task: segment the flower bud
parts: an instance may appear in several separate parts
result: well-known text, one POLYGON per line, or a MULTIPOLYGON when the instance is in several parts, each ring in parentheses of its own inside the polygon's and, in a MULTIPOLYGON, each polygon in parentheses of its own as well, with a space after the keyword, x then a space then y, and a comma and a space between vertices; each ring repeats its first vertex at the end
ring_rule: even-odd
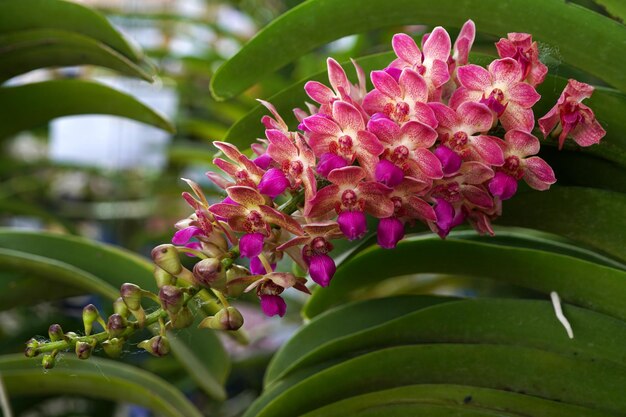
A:
POLYGON ((191 311, 188 307, 184 307, 176 314, 170 316, 171 320, 170 321, 172 328, 176 329, 180 329, 189 327, 194 321, 194 317, 191 311))
POLYGON ((126 283, 121 285, 120 291, 121 297, 129 310, 133 311, 137 311, 141 309, 141 305, 142 291, 140 287, 134 284, 130 283, 126 283))
POLYGON ((112 358, 119 358, 122 352, 124 343, 124 339, 118 338, 113 338, 103 342, 102 345, 103 349, 108 356, 112 358))
POLYGON ((82 313, 82 316, 86 335, 90 335, 92 330, 93 324, 95 322, 101 317, 97 309, 93 304, 88 304, 90 305, 85 306, 82 313))
POLYGON ((309 265, 309 273, 314 282, 323 287, 328 286, 336 271, 336 266, 334 261, 328 254, 316 254, 311 257, 309 265))
POLYGON ((52 354, 45 354, 42 358, 42 365, 44 369, 53 369, 56 363, 56 356, 52 354))
POLYGON ((232 265, 229 269, 226 274, 227 278, 227 284, 223 292, 232 297, 238 297, 242 295, 244 291, 250 284, 250 282, 245 280, 241 279, 250 275, 250 271, 244 267, 237 265, 232 265))
POLYGON ((82 360, 87 359, 90 357, 94 349, 95 345, 95 341, 90 343, 91 342, 83 341, 77 341, 76 344, 75 348, 75 352, 78 358, 82 360))
POLYGON ((239 311, 231 306, 217 312, 214 316, 207 317, 199 324, 198 328, 207 328, 217 330, 238 330, 243 324, 243 317, 239 311))
POLYGON ((168 340, 166 336, 155 336, 150 339, 142 341, 138 345, 138 347, 143 349, 155 356, 160 357, 167 355, 170 351, 170 345, 168 340))
POLYGON ((32 338, 26 343, 25 356, 31 358, 37 356, 39 353, 38 349, 39 345, 39 343, 36 339, 32 338))
POLYGON ((176 282, 176 277, 175 277, 159 267, 155 265, 153 274, 158 288, 160 288, 165 285, 174 285, 176 282))
POLYGON ((59 324, 53 324, 49 326, 49 330, 48 333, 49 337, 52 342, 57 341, 63 340, 64 336, 62 328, 59 324))
POLYGON ((127 327, 127 322, 125 318, 119 314, 112 314, 109 318, 107 324, 107 330, 109 337, 116 338, 121 336, 127 327))
POLYGON ((183 267, 180 261, 178 252, 174 246, 170 244, 163 244, 154 248, 151 253, 152 258, 155 264, 165 271, 172 275, 176 276, 182 271, 183 267))
POLYGON ((170 315, 174 315, 178 313, 183 306, 184 299, 182 290, 172 285, 166 285, 161 287, 159 293, 159 298, 162 308, 167 311, 170 315))
POLYGON ((226 282, 226 277, 220 261, 215 258, 208 258, 196 263, 193 269, 193 273, 194 279, 198 285, 217 288, 223 288, 226 282))
POLYGON ((118 297, 114 302, 113 305, 113 309, 114 313, 118 314, 124 318, 128 318, 129 313, 128 308, 125 303, 122 297, 118 297))

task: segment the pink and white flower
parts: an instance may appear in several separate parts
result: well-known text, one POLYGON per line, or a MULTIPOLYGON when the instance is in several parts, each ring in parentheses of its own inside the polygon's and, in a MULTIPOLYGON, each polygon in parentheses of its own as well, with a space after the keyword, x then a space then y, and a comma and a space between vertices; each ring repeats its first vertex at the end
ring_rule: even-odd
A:
POLYGON ((501 39, 496 43, 496 47, 501 58, 510 58, 514 59, 520 64, 522 71, 522 79, 532 86, 535 87, 543 82, 548 71, 548 67, 539 60, 539 54, 537 42, 533 42, 531 34, 521 33, 508 33, 507 39, 501 39))

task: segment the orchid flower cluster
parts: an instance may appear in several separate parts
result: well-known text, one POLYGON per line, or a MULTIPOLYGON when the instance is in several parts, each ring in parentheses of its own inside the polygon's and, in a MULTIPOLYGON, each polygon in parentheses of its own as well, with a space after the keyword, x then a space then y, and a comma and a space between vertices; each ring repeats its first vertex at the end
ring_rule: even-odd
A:
MULTIPOLYGON (((535 88, 544 81, 548 69, 539 59, 538 47, 529 34, 511 33, 496 43, 499 56, 485 68, 467 62, 476 31, 473 21, 466 22, 453 46, 448 32, 439 26, 423 38, 421 48, 407 34, 396 34, 391 42, 397 58, 384 69, 369 74, 374 89, 367 91, 364 71, 353 61, 359 83, 352 85, 342 67, 332 59, 327 60, 330 87, 312 80, 303 88, 314 103, 293 111, 300 124, 292 131, 271 103, 260 101, 272 115, 262 117, 266 136, 251 146, 250 157, 228 142, 213 142, 221 154, 213 162, 225 175, 209 171, 208 178, 225 192, 226 198, 211 205, 198 184, 185 179, 193 191, 182 194, 194 213, 179 222, 171 244, 160 245, 152 251, 159 294, 153 294, 132 284, 123 284, 112 316, 106 322, 92 306, 87 306, 84 315, 86 337, 62 332, 57 324, 50 327, 50 344, 28 341, 27 356, 44 353, 44 366, 53 366, 55 353, 74 346, 79 357, 86 358, 98 343, 112 356, 119 355, 124 342, 137 330, 158 322, 160 334, 138 345, 154 355, 161 356, 169 351, 166 329, 187 327, 194 321, 187 303, 198 297, 209 315, 199 327, 235 331, 243 325, 243 317, 227 300, 254 291, 266 316, 284 316, 287 306, 281 295, 288 287, 307 293, 305 274, 323 288, 329 285, 336 270, 332 241, 339 239, 356 240, 366 236, 369 217, 377 219, 377 242, 382 248, 393 249, 404 236, 406 228, 419 221, 443 238, 466 220, 481 234, 494 234, 491 222, 501 214, 503 201, 514 196, 521 179, 536 190, 547 190, 556 180, 553 170, 538 154, 541 142, 532 133, 535 123, 533 108, 540 98, 535 88), (298 273, 276 271, 277 264, 285 254, 294 260, 298 273), (146 316, 141 303, 143 296, 151 299, 161 307, 146 316), (192 271, 183 266, 179 256, 182 252, 197 259, 192 271), (95 322, 105 331, 89 335, 95 322)), ((598 143, 605 133, 592 112, 582 101, 592 95, 593 87, 571 79, 555 105, 538 123, 542 135, 558 137, 559 149, 569 136, 581 147, 598 143)))
MULTIPOLYGON (((265 138, 251 146, 255 156, 251 159, 230 143, 214 142, 225 158, 215 158, 214 163, 226 176, 211 171, 206 175, 228 195, 223 201, 209 206, 199 191, 197 198, 184 194, 195 214, 180 222, 172 243, 186 245, 217 259, 237 244, 240 256, 250 259, 250 273, 223 285, 249 284, 245 291, 256 290, 266 315, 284 315, 286 306, 280 295, 288 286, 307 292, 303 277, 273 271, 278 260, 286 253, 321 287, 328 286, 337 268, 331 256, 333 239, 360 240, 367 232, 367 215, 378 219, 377 239, 380 246, 391 250, 404 236, 406 227, 419 220, 444 239, 454 227, 467 221, 480 233, 494 234, 490 223, 501 214, 502 202, 515 195, 520 179, 536 190, 547 190, 556 180, 553 169, 537 155, 541 143, 532 133, 535 123, 532 107, 541 97, 534 88, 544 81, 548 68, 539 60, 538 46, 528 34, 512 33, 495 44, 500 57, 484 68, 467 62, 476 32, 471 20, 464 25, 453 46, 446 30, 439 26, 425 36, 420 48, 408 34, 395 34, 392 45, 397 57, 386 69, 371 72, 372 90, 367 91, 364 71, 354 62, 359 83, 352 85, 342 67, 332 59, 327 59, 330 87, 312 80, 303 87, 315 103, 294 111, 300 125, 292 131, 271 103, 260 101, 273 116, 264 116, 265 138), (301 203, 286 211, 277 204, 285 195, 302 196, 301 203), (216 254, 216 239, 221 242, 216 254)), ((582 147, 597 143, 605 133, 589 108, 580 102, 594 91, 591 86, 571 79, 556 106, 538 122, 543 135, 558 132, 560 148, 569 135, 582 147)), ((212 270, 216 275, 208 280, 222 281, 222 271, 212 270)))

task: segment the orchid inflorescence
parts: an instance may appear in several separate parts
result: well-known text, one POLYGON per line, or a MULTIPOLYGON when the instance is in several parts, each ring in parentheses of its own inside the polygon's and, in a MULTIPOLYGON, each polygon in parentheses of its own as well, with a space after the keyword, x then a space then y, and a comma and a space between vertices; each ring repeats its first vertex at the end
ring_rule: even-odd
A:
MULTIPOLYGON (((227 193, 225 199, 211 205, 196 182, 186 180, 194 193, 183 192, 183 197, 195 212, 179 222, 171 245, 160 245, 153 252, 160 293, 156 299, 171 320, 166 325, 175 327, 184 301, 200 290, 211 293, 223 307, 204 327, 236 330, 244 319, 226 300, 255 290, 266 316, 285 315, 286 305, 280 294, 289 287, 307 293, 306 279, 293 273, 275 271, 277 262, 286 254, 318 285, 328 287, 336 269, 332 241, 338 239, 358 240, 367 233, 367 215, 378 219, 377 240, 381 247, 392 250, 405 235, 405 228, 419 221, 443 238, 454 228, 467 221, 481 234, 493 234, 491 222, 501 214, 503 201, 515 196, 520 179, 536 190, 547 190, 556 180, 553 169, 537 155, 541 142, 531 133, 536 124, 532 107, 541 99, 534 87, 542 83, 549 69, 539 60, 538 47, 529 34, 511 33, 496 43, 499 56, 485 68, 467 62, 475 34, 474 22, 467 20, 453 46, 447 31, 439 26, 423 37, 421 48, 407 34, 396 34, 391 42, 397 58, 386 68, 369 74, 374 89, 367 91, 365 72, 353 61, 359 83, 352 85, 342 67, 330 57, 327 62, 330 87, 311 80, 303 88, 314 103, 293 111, 300 124, 292 131, 271 103, 259 100, 272 115, 262 117, 266 137, 253 144, 251 158, 227 142, 213 142, 222 155, 212 161, 226 176, 209 171, 208 178, 227 193), (192 271, 183 267, 178 256, 181 252, 199 259, 192 271), (236 263, 240 258, 249 258, 249 268, 236 263), (167 302, 169 293, 174 294, 176 302, 167 302)), ((570 79, 557 104, 537 122, 544 137, 557 136, 560 149, 568 136, 582 147, 598 143, 605 133, 590 108, 580 102, 591 95, 594 87, 570 79)), ((136 303, 130 308, 134 315, 142 306, 136 303)))

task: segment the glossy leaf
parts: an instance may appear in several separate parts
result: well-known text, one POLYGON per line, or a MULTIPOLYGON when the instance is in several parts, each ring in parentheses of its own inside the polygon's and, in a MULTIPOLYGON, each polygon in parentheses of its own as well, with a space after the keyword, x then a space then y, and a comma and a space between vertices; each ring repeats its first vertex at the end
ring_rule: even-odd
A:
POLYGON ((606 17, 576 5, 558 0, 520 0, 503 2, 498 0, 471 0, 460 2, 453 0, 442 0, 435 3, 425 0, 377 0, 364 2, 359 0, 310 0, 290 10, 269 24, 218 70, 212 80, 211 86, 213 94, 219 98, 228 98, 237 95, 265 76, 315 48, 342 37, 384 27, 421 24, 460 27, 469 17, 475 21, 478 32, 502 37, 512 30, 531 33, 540 42, 557 46, 562 60, 566 63, 584 70, 621 90, 626 92, 626 82, 622 69, 626 63, 626 58, 621 51, 621 44, 626 35, 626 27, 606 17), (558 15, 558 25, 554 20, 558 15))
POLYGON ((626 3, 620 0, 592 0, 596 3, 606 9, 606 10, 610 15, 619 20, 623 23, 626 21, 626 3))
POLYGON ((0 87, 0 108, 6 109, 0 115, 0 139, 27 129, 40 126, 55 118, 71 115, 94 114, 106 114, 128 118, 172 132, 174 128, 161 114, 143 104, 133 97, 101 84, 91 82, 75 80, 60 80, 36 83, 13 87, 0 87))
POLYGON ((401 242, 396 249, 390 251, 374 246, 360 253, 341 265, 328 289, 316 289, 304 309, 304 315, 310 318, 333 306, 350 299, 350 292, 378 283, 387 278, 420 273, 434 273, 483 277, 505 282, 545 293, 557 291, 564 301, 626 320, 626 309, 622 301, 626 295, 626 271, 603 266, 571 257, 548 252, 450 239, 444 241, 432 236, 417 236, 401 242))
POLYGON ((150 373, 135 367, 111 360, 92 358, 88 361, 83 361, 73 358, 62 358, 55 367, 54 371, 46 372, 34 364, 32 359, 25 358, 20 355, 9 355, 0 357, 0 373, 10 397, 61 394, 71 394, 141 405, 165 416, 174 417, 201 417, 200 413, 178 389, 150 373))
POLYGON ((626 405, 626 397, 622 396, 623 386, 626 382, 626 368, 613 363, 582 361, 550 352, 518 346, 505 346, 485 344, 425 344, 388 348, 365 354, 320 371, 291 375, 269 390, 250 407, 244 416, 267 417, 295 416, 316 409, 323 405, 364 393, 401 386, 427 383, 459 384, 510 391, 595 409, 612 415, 622 415, 626 405))
POLYGON ((72 2, 61 0, 2 0, 0 4, 0 34, 27 30, 44 29, 53 29, 77 33, 94 39, 107 45, 136 63, 141 57, 141 53, 129 44, 125 39, 102 15, 91 9, 72 2))
POLYGON ((22 31, 0 34, 0 83, 17 75, 39 68, 83 65, 87 64, 105 67, 129 76, 141 78, 152 82, 152 78, 147 72, 125 56, 103 43, 81 34, 57 30, 44 29, 22 31))
MULTIPOLYGON (((294 336, 274 357, 266 375, 267 385, 301 369, 312 366, 322 366, 325 362, 352 356, 356 352, 366 352, 394 346, 430 343, 476 343, 523 346, 554 352, 584 361, 608 361, 626 367, 626 356, 623 351, 623 344, 626 339, 626 322, 584 309, 568 305, 564 306, 564 313, 573 327, 575 338, 570 340, 561 324, 557 321, 553 307, 549 301, 532 300, 476 299, 455 301, 429 306, 416 305, 414 312, 379 323, 373 323, 367 327, 354 332, 348 331, 331 339, 315 344, 315 339, 303 330, 294 336), (295 355, 295 347, 305 346, 295 355)), ((318 328, 328 328, 335 325, 329 317, 347 313, 343 307, 319 316, 308 325, 318 328)), ((375 309, 376 305, 371 299, 357 304, 363 308, 375 309)))
POLYGON ((488 413, 487 415, 501 416, 505 415, 555 417, 608 417, 607 414, 590 409, 510 392, 469 386, 442 384, 433 385, 423 384, 390 389, 352 397, 326 406, 306 414, 302 417, 341 417, 349 415, 385 417, 391 415, 398 417, 413 417, 417 415, 440 416, 444 417, 474 415, 465 413, 488 413), (423 407, 434 407, 425 412, 423 407))

